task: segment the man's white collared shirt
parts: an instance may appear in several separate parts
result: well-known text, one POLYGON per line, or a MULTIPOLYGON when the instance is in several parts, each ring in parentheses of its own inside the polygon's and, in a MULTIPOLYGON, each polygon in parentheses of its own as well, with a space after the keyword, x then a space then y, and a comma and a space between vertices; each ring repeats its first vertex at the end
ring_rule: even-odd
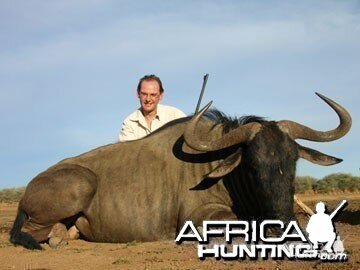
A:
POLYGON ((157 113, 151 123, 151 127, 148 127, 146 120, 142 113, 140 109, 138 109, 127 117, 124 121, 122 125, 121 131, 119 135, 119 141, 125 141, 134 140, 142 138, 169 122, 176 119, 181 118, 186 116, 182 111, 176 108, 166 105, 158 104, 157 109, 157 113))

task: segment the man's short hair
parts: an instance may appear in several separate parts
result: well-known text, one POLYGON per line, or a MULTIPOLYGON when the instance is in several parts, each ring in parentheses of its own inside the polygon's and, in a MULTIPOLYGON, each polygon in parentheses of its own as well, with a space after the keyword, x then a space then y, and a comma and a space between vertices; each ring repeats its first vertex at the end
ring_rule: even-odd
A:
POLYGON ((160 79, 160 78, 153 74, 149 75, 146 75, 140 79, 137 87, 137 91, 139 94, 141 87, 141 85, 143 81, 155 81, 159 84, 160 92, 161 93, 165 92, 164 91, 161 80, 160 79))

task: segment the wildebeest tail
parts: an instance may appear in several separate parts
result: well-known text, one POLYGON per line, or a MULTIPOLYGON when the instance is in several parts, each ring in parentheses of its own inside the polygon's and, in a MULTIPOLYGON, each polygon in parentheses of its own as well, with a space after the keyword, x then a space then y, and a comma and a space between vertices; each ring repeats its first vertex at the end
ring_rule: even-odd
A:
POLYGON ((26 233, 21 231, 22 226, 24 225, 27 219, 27 215, 24 210, 23 210, 19 207, 17 215, 12 228, 10 232, 10 242, 16 245, 20 245, 28 249, 39 249, 41 250, 42 248, 38 242, 30 235, 26 233))

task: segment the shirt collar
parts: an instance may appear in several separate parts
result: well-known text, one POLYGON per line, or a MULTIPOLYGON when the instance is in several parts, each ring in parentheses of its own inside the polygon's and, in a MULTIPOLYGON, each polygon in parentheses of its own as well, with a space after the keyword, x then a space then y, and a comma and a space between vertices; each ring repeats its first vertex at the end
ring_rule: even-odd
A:
MULTIPOLYGON (((135 122, 144 120, 145 118, 142 113, 140 108, 139 107, 131 117, 130 120, 135 122)), ((157 109, 157 113, 155 117, 155 119, 160 120, 162 117, 163 119, 163 113, 162 106, 159 104, 158 103, 157 109)))

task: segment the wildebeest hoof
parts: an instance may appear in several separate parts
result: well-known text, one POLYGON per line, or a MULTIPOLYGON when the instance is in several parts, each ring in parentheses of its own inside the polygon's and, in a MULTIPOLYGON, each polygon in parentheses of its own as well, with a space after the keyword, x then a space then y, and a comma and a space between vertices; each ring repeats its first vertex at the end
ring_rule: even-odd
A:
POLYGON ((61 223, 56 223, 52 228, 52 229, 48 236, 49 238, 53 238, 57 237, 63 239, 67 239, 69 236, 65 225, 61 223))
POLYGON ((68 242, 66 240, 59 237, 53 237, 49 239, 49 246, 54 249, 56 249, 58 247, 64 246, 68 244, 68 242))
POLYGON ((75 225, 71 227, 70 227, 68 231, 69 238, 70 240, 74 240, 79 239, 79 231, 76 227, 75 225))

